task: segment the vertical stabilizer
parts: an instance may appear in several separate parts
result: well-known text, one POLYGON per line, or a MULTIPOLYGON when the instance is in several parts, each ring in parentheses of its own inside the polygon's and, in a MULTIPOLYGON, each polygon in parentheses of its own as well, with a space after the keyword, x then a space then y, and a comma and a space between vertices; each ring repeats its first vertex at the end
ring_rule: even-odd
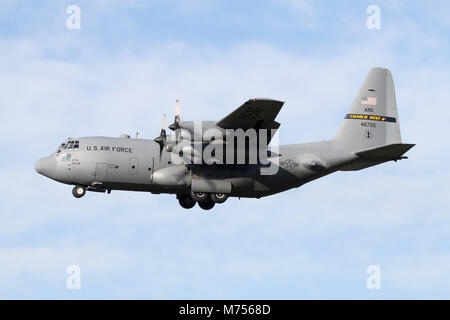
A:
POLYGON ((392 76, 389 70, 385 68, 377 67, 371 69, 365 79, 363 84, 353 102, 349 111, 345 117, 334 140, 340 147, 353 151, 357 151, 392 144, 402 144, 401 139, 395 92, 392 76))

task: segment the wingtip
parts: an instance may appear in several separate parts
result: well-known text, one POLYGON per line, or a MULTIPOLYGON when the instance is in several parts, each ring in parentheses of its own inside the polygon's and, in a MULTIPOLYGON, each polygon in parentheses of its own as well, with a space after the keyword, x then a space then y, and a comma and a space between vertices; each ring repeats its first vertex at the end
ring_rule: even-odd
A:
POLYGON ((271 98, 259 97, 254 97, 256 98, 252 98, 248 100, 248 102, 259 101, 261 101, 276 102, 284 104, 286 102, 281 100, 271 98))

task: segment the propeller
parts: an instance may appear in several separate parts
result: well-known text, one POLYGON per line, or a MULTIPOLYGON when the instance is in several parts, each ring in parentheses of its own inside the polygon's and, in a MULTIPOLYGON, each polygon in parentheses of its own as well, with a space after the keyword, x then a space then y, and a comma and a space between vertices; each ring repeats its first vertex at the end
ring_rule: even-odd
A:
POLYGON ((163 114, 162 122, 162 126, 161 131, 159 136, 154 139, 154 141, 160 145, 160 156, 162 153, 162 151, 166 143, 166 129, 165 131, 166 125, 166 114, 163 114))
POLYGON ((182 127, 182 123, 180 115, 180 108, 179 101, 177 98, 176 102, 175 115, 174 123, 170 125, 169 124, 169 128, 173 131, 174 131, 181 128, 182 127))

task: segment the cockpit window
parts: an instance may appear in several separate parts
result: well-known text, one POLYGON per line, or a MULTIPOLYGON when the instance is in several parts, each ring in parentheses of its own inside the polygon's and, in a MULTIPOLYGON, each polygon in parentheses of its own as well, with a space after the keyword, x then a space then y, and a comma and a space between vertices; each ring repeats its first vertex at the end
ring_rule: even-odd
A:
POLYGON ((79 149, 79 140, 70 140, 61 144, 58 148, 56 152, 56 154, 58 154, 63 150, 70 150, 79 149))
POLYGON ((58 147, 56 151, 56 154, 59 154, 64 147, 66 146, 66 142, 62 142, 64 143, 61 143, 58 147))

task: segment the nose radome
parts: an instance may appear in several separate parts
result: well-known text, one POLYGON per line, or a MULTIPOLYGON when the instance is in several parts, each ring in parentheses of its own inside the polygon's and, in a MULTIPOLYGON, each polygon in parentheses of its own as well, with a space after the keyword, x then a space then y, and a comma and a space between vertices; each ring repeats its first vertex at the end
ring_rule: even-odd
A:
POLYGON ((41 173, 42 163, 41 159, 37 160, 35 164, 35 168, 36 172, 41 173))
POLYGON ((43 175, 48 177, 52 177, 55 173, 56 167, 56 160, 50 157, 45 157, 38 160, 35 165, 35 170, 39 173, 43 175))

